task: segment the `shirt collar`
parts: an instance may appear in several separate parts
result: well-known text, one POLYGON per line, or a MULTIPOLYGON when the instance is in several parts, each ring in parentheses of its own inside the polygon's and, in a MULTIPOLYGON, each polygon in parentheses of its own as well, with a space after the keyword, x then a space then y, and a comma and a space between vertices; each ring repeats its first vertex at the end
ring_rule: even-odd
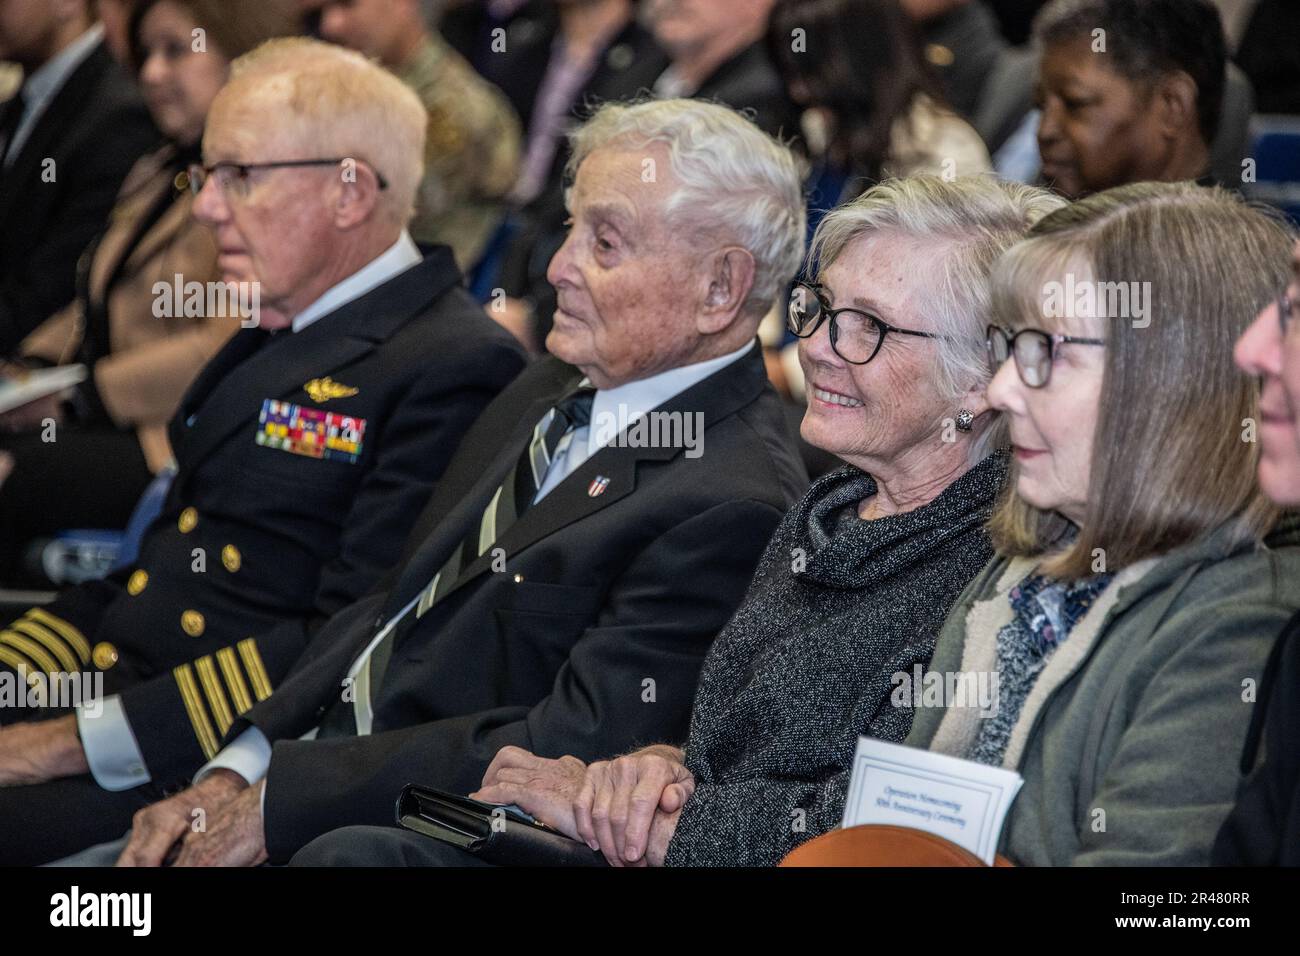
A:
POLYGON ((296 333, 343 305, 358 298, 421 261, 422 255, 407 231, 403 230, 397 241, 384 252, 356 272, 330 288, 317 299, 292 318, 291 329, 296 333))
MULTIPOLYGON (((674 368, 643 379, 637 380, 609 389, 596 391, 591 410, 591 422, 610 421, 619 423, 620 429, 588 428, 587 442, 589 455, 594 455, 596 451, 615 437, 625 423, 629 424, 718 371, 740 359, 756 346, 756 341, 752 339, 743 346, 729 354, 700 362, 674 368)), ((581 385, 590 388, 590 380, 583 378, 581 385)))
POLYGON ((33 112, 37 110, 62 87, 69 77, 90 54, 102 39, 104 31, 102 24, 96 24, 36 70, 24 81, 22 88, 26 111, 33 112))

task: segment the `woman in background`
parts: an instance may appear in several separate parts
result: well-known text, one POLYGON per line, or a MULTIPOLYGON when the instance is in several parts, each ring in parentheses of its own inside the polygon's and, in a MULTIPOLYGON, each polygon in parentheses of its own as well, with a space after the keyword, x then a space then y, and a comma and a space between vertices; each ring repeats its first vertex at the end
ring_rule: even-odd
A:
POLYGON ((78 298, 31 333, 7 372, 21 375, 21 368, 83 363, 88 377, 72 391, 36 401, 0 416, 0 466, 0 518, 0 581, 38 583, 21 566, 24 549, 32 539, 71 527, 122 528, 151 477, 172 460, 166 427, 190 381, 241 324, 239 315, 175 315, 173 285, 217 281, 216 250, 211 233, 189 216, 192 198, 184 170, 199 159, 201 137, 209 105, 225 81, 231 60, 272 37, 296 33, 298 20, 292 0, 136 0, 128 21, 131 57, 147 106, 168 143, 140 160, 124 182, 107 228, 82 261, 78 298), (57 440, 48 441, 48 423, 53 423, 57 440), (154 287, 160 282, 170 291, 159 297, 154 287))

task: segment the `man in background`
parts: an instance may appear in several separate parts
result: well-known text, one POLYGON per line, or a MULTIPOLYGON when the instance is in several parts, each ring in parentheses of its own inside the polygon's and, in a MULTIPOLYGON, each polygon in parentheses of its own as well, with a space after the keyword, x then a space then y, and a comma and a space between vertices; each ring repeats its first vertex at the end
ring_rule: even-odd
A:
POLYGON ((520 159, 520 129, 514 110, 501 92, 477 74, 429 25, 439 3, 419 0, 326 0, 318 3, 320 36, 375 58, 418 94, 428 114, 425 173, 417 197, 416 215, 409 228, 416 242, 450 244, 463 271, 476 265, 504 212, 503 200, 515 181, 520 159))
POLYGON ((103 28, 94 22, 88 0, 6 0, 0 4, 0 60, 16 61, 24 75, 16 94, 0 105, 0 355, 12 353, 30 330, 73 299, 78 259, 92 239, 102 230, 128 170, 160 138, 131 79, 104 45, 103 28))

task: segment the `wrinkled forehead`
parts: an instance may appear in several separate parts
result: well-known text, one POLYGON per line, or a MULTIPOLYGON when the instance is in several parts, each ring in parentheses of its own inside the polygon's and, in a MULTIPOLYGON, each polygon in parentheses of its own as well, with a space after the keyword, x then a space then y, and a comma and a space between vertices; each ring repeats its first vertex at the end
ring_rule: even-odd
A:
POLYGON ((920 297, 921 287, 933 280, 933 263, 941 260, 946 251, 943 240, 925 240, 894 229, 866 231, 848 241, 828 263, 818 265, 815 280, 825 291, 836 307, 856 307, 897 312, 906 310, 920 297))
POLYGON ((570 214, 602 218, 622 229, 646 229, 663 220, 673 195, 676 180, 670 169, 667 150, 662 144, 655 143, 639 146, 617 142, 595 149, 583 159, 576 172, 573 183, 565 190, 565 205, 570 214))

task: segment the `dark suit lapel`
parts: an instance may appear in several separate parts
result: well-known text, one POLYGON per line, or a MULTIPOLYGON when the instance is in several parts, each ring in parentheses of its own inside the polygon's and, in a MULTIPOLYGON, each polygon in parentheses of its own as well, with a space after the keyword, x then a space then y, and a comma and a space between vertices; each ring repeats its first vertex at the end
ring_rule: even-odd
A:
MULTIPOLYGON (((110 62, 110 56, 101 41, 67 78, 45 107, 8 169, 0 169, 0 221, 5 219, 13 203, 39 180, 42 162, 52 155, 51 145, 68 125, 74 123, 88 95, 93 91, 110 62)), ((75 171, 55 169, 57 176, 75 175, 75 171)))
POLYGON ((432 534, 411 558, 390 594, 384 613, 385 619, 396 613, 425 588, 449 557, 453 549, 461 544, 472 527, 480 521, 485 508, 523 452, 538 421, 565 395, 577 386, 582 377, 582 372, 574 370, 535 398, 523 414, 488 466, 481 475, 437 524, 432 534))
MULTIPOLYGON (((638 465, 644 461, 667 461, 682 453, 681 447, 622 447, 623 432, 619 438, 599 450, 507 529, 491 549, 465 568, 450 594, 462 587, 492 565, 492 549, 503 548, 507 556, 518 553, 538 541, 621 500, 635 490, 638 465), (592 483, 597 477, 609 480, 594 496, 592 483)), ((754 400, 764 387, 766 376, 760 348, 755 347, 739 359, 657 407, 653 412, 690 414, 703 412, 705 431, 754 400)))
MULTIPOLYGON (((420 263, 323 317, 298 333, 281 331, 273 340, 228 371, 188 414, 197 416, 178 447, 178 458, 192 468, 215 450, 231 434, 258 416, 265 399, 282 399, 301 391, 307 381, 332 374, 373 350, 460 280, 449 250, 439 246, 420 263)), ((242 330, 237 339, 254 330, 242 330)))

